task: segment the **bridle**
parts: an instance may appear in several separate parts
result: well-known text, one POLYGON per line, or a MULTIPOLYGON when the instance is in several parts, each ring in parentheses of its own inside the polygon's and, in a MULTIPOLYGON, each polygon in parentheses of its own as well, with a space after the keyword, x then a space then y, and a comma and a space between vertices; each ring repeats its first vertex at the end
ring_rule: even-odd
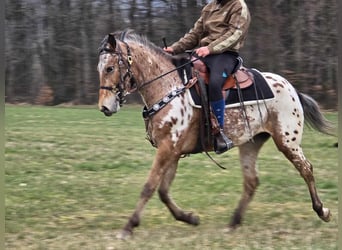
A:
POLYGON ((106 54, 117 55, 118 59, 118 61, 120 80, 118 84, 114 85, 118 87, 106 86, 100 86, 100 90, 101 89, 107 90, 113 92, 117 89, 118 90, 116 93, 119 100, 120 106, 125 102, 125 84, 127 80, 127 78, 130 84, 129 88, 129 92, 134 92, 137 88, 137 83, 135 78, 131 70, 131 66, 133 62, 133 61, 129 45, 126 42, 122 41, 125 44, 127 52, 127 58, 125 61, 123 58, 123 54, 120 45, 116 46, 119 50, 114 50, 110 48, 104 47, 100 48, 99 51, 99 55, 106 54), (124 74, 122 71, 122 66, 125 66, 127 70, 124 74))

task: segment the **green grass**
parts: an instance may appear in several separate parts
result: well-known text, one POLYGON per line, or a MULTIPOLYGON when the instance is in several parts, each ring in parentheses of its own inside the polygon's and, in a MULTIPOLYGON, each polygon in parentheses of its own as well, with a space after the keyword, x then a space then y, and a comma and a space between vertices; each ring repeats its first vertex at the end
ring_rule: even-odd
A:
MULTIPOLYGON (((338 220, 337 149, 332 146, 338 138, 323 135, 306 128, 302 145, 307 158, 312 162, 319 195, 326 206, 330 208, 333 216, 330 223, 323 223, 311 209, 311 202, 305 183, 291 164, 277 150, 271 140, 263 147, 258 160, 261 184, 247 211, 243 226, 230 235, 222 232, 236 206, 241 194, 242 181, 237 148, 223 155, 212 155, 228 169, 220 170, 202 153, 181 160, 177 176, 172 187, 172 196, 180 206, 199 215, 202 222, 197 228, 175 221, 156 195, 149 202, 144 212, 141 225, 135 231, 134 237, 129 241, 120 241, 115 238, 116 234, 127 221, 135 206, 153 160, 155 150, 145 138, 144 124, 141 114, 141 108, 126 106, 117 114, 109 118, 105 117, 93 107, 49 107, 13 106, 7 105, 6 110, 5 144, 6 232, 6 249, 193 249, 337 249, 338 220)), ((337 113, 329 113, 326 117, 337 123, 337 113)))

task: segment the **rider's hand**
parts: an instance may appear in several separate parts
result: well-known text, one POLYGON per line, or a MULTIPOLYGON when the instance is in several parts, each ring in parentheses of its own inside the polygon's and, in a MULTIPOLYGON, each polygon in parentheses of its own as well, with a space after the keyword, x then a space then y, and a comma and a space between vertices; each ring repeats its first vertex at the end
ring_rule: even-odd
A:
POLYGON ((174 52, 173 48, 171 47, 164 47, 163 50, 168 53, 173 54, 174 52))
POLYGON ((209 48, 206 46, 202 47, 201 47, 195 50, 196 54, 201 57, 205 57, 210 54, 209 48))

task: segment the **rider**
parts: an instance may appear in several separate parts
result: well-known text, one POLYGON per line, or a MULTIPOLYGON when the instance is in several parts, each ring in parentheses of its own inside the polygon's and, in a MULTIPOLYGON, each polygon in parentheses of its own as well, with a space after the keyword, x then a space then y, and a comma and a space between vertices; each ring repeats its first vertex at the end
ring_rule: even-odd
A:
POLYGON ((177 54, 182 53, 186 50, 190 50, 195 48, 196 55, 205 63, 210 73, 209 86, 209 99, 211 107, 217 119, 220 126, 220 133, 215 135, 214 148, 216 153, 222 153, 233 147, 233 142, 223 134, 224 123, 225 103, 221 90, 226 79, 232 72, 237 62, 238 52, 243 45, 246 37, 250 22, 250 14, 247 6, 244 0, 213 0, 203 8, 200 18, 195 23, 193 28, 178 41, 173 44, 169 47, 163 48, 167 52, 177 54))

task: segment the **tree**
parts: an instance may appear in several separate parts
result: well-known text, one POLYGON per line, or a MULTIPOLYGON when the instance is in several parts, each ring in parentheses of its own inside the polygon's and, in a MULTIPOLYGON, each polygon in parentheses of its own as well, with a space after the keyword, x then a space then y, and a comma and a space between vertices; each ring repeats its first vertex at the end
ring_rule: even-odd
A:
MULTIPOLYGON (((94 1, 86 0, 7 0, 6 4, 5 51, 6 61, 6 102, 24 102, 55 105, 66 102, 91 104, 97 102, 98 78, 96 70, 98 55, 97 49, 104 36, 111 32, 132 27, 136 32, 147 36, 149 40, 162 47, 163 36, 171 44, 185 34, 193 25, 199 16, 203 6, 209 0, 177 0, 173 1, 163 0, 98 0, 94 1)), ((252 14, 252 22, 245 46, 241 52, 246 66, 281 74, 291 81, 298 90, 308 93, 329 108, 336 108, 337 100, 337 55, 337 14, 336 1, 330 0, 317 2, 313 0, 303 2, 283 0, 246 0, 252 14)))

